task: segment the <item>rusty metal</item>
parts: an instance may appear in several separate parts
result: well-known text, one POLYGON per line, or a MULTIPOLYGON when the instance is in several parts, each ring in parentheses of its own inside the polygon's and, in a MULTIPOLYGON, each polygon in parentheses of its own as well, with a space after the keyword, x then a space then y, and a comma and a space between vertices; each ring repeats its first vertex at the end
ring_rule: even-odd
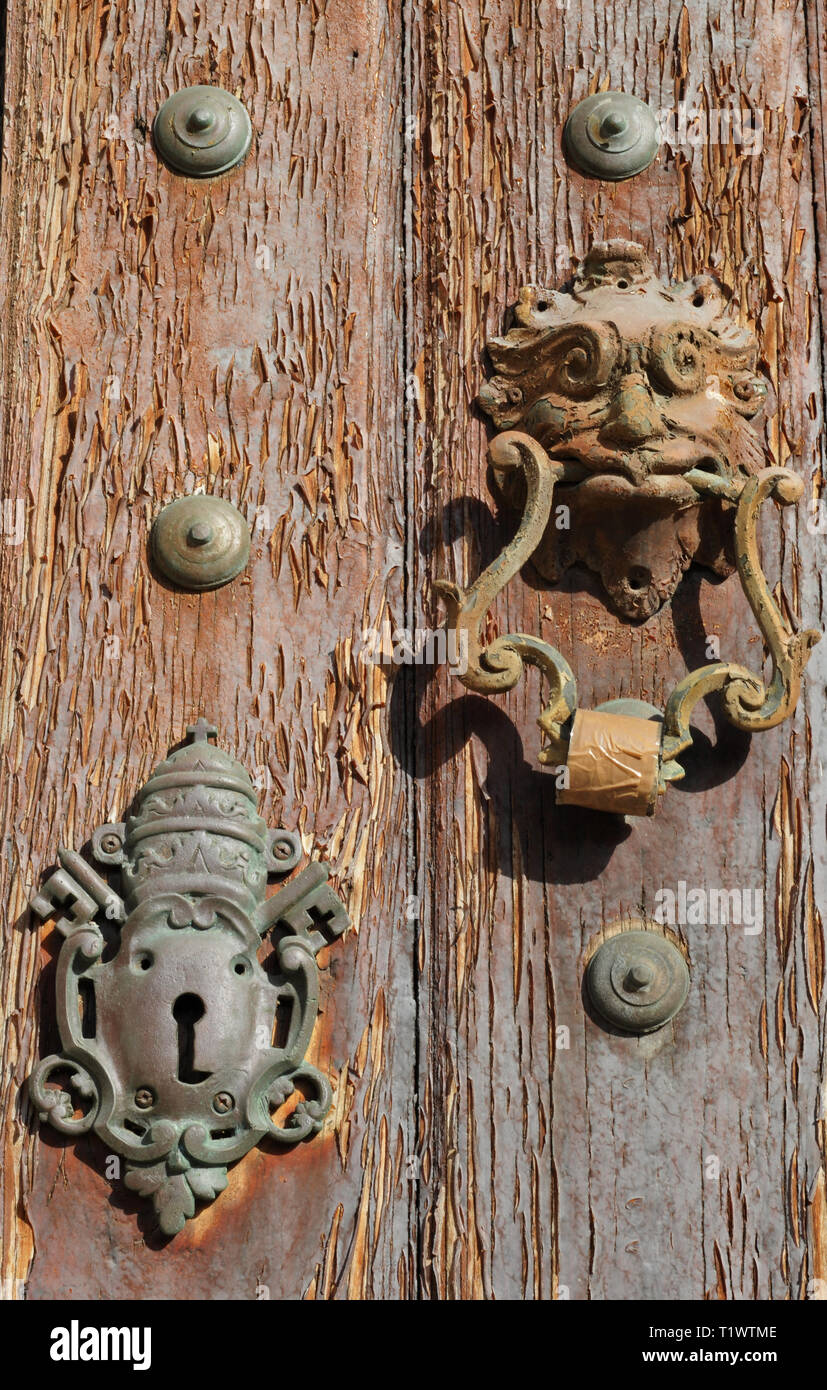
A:
POLYGON ((651 814, 668 783, 685 775, 678 756, 690 746, 689 718, 697 699, 722 689, 726 717, 739 728, 754 731, 775 727, 794 710, 810 650, 821 637, 815 629, 795 633, 770 593, 758 556, 757 521, 760 504, 771 497, 783 507, 798 501, 804 485, 789 469, 765 468, 757 436, 744 421, 758 411, 767 391, 755 372, 756 338, 733 320, 714 281, 702 277, 671 287, 658 282, 641 247, 618 241, 593 247, 569 294, 531 289, 522 291, 514 328, 488 345, 497 373, 480 392, 480 402, 500 432, 492 439, 488 455, 499 490, 522 509, 521 523, 514 538, 466 591, 448 581, 436 582, 448 610, 448 627, 466 635, 469 665, 460 679, 473 691, 496 695, 514 687, 527 664, 538 666, 550 684, 549 697, 538 721, 546 739, 538 758, 559 770, 566 763, 577 701, 575 676, 561 652, 527 633, 508 634, 484 645, 481 632, 493 600, 529 559, 547 579, 556 579, 564 566, 579 559, 598 569, 615 604, 626 617, 645 618, 670 596, 693 558, 725 574, 735 567, 773 662, 769 685, 742 666, 720 661, 691 672, 676 688, 662 713, 650 706, 622 709, 615 700, 599 707, 606 729, 620 730, 617 715, 659 720, 663 728, 654 797, 607 790, 615 775, 607 761, 604 779, 595 755, 594 787, 571 792, 564 773, 558 786, 560 800, 612 811, 629 802, 651 814), (562 504, 571 518, 570 530, 561 533, 551 515, 562 504))
POLYGON ((216 730, 199 718, 182 746, 157 768, 139 795, 135 811, 123 824, 102 826, 93 837, 93 854, 106 869, 117 872, 119 892, 75 852, 60 850, 60 867, 36 894, 31 907, 44 920, 58 913, 57 927, 65 937, 57 964, 57 1012, 62 1051, 42 1059, 29 1080, 29 1095, 40 1117, 70 1136, 93 1128, 109 1149, 126 1157, 125 1185, 152 1199, 163 1233, 174 1234, 194 1214, 196 1200, 211 1200, 226 1186, 228 1166, 267 1135, 289 1145, 318 1133, 332 1098, 328 1078, 304 1060, 318 1008, 317 951, 347 927, 345 908, 327 883, 328 865, 315 862, 266 899, 267 876, 284 874, 296 866, 302 849, 298 837, 282 829, 269 831, 256 810, 256 795, 244 766, 209 742, 216 730), (257 959, 262 937, 270 932, 275 970, 267 973, 257 959), (276 1114, 297 1087, 307 1094, 280 1123, 276 1114), (275 1042, 275 1019, 286 1011, 282 1041, 275 1042))
POLYGON ((607 937, 590 959, 586 974, 588 995, 595 1009, 606 1022, 623 1031, 643 1035, 657 1030, 673 1019, 686 1001, 690 980, 688 965, 680 948, 655 928, 647 928, 643 922, 633 922, 629 927, 607 937))
POLYGON ((252 131, 249 115, 241 103, 233 94, 215 86, 195 85, 176 92, 166 100, 158 112, 153 125, 153 140, 157 153, 174 172, 190 177, 214 177, 230 170, 242 161, 250 148, 252 131))
POLYGON ((657 120, 653 111, 639 99, 622 91, 607 91, 594 94, 577 103, 570 113, 563 131, 563 146, 568 162, 585 176, 611 181, 621 181, 635 176, 645 170, 654 160, 660 143, 657 120))

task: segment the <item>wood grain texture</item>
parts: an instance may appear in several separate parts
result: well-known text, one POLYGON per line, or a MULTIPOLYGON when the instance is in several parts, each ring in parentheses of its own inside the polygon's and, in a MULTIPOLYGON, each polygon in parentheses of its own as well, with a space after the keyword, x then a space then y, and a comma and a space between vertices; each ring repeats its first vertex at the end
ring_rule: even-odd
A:
MULTIPOLYGON (((11 1296, 111 1298, 299 1298, 802 1298, 827 1282, 823 1115, 825 819, 822 740, 826 643, 816 651, 794 723, 750 741, 704 709, 686 781, 667 795, 653 821, 630 825, 555 804, 552 779, 537 765, 537 674, 502 701, 465 696, 444 669, 365 666, 356 653, 364 626, 434 623, 433 577, 476 575, 514 527, 489 501, 483 423, 471 404, 485 372, 480 350, 525 281, 558 285, 594 238, 638 238, 664 276, 714 270, 757 326, 779 408, 765 431, 774 456, 823 489, 825 262, 823 100, 827 69, 823 7, 794 3, 557 5, 550 0, 413 0, 399 5, 225 0, 26 5, 9 3, 0 229, 4 540, 2 559, 3 904, 2 1275, 11 1296), (33 930, 24 903, 64 840, 76 848, 123 809, 159 758, 201 711, 219 723, 225 745, 258 776, 267 820, 301 828, 307 850, 330 858, 356 928, 330 950, 313 1060, 330 1071, 337 1093, 323 1136, 296 1152, 255 1151, 232 1170, 229 1189, 170 1244, 159 1243, 139 1201, 105 1178, 102 1145, 34 1134, 20 1088, 41 1046, 51 1046, 53 939, 33 930), (691 999, 666 1034, 640 1041, 608 1035, 581 1000, 582 966, 605 926, 683 880, 688 886, 759 891, 765 931, 689 923, 680 928, 693 968, 691 999), (663 150, 654 168, 625 186, 594 185, 567 170, 559 148, 570 102, 605 85, 633 90, 656 106, 747 107, 764 114, 764 155, 708 144, 663 150), (146 565, 147 527, 164 500, 202 486, 236 502, 254 526, 249 574, 216 594, 184 595, 163 587, 146 565), (209 185, 179 180, 157 165, 147 131, 159 103, 182 83, 218 81, 245 100, 257 137, 244 167, 209 185)), ((623 694, 660 702, 716 634, 723 656, 760 665, 761 647, 735 579, 715 586, 693 571, 669 607, 639 628, 614 619, 590 576, 572 571, 555 591, 527 572, 499 602, 491 627, 540 632, 572 661, 584 707, 623 694)), ((763 558, 792 613, 823 627, 823 537, 807 530, 805 509, 765 525, 763 558)))
POLYGON ((400 1296, 410 1282, 408 1189, 404 1162, 413 1117, 413 965, 403 930, 408 830, 406 776, 386 753, 386 676, 356 657, 360 631, 399 603, 405 515, 401 428, 391 404, 401 395, 398 358, 385 347, 399 341, 399 21, 382 7, 342 4, 181 4, 10 6, 3 201, 4 497, 25 500, 24 539, 4 553, 4 787, 8 818, 2 899, 9 909, 3 984, 10 1013, 3 1076, 7 1145, 3 1168, 6 1275, 27 1280, 28 1297, 255 1297, 259 1285, 275 1297, 400 1296), (337 1084, 335 1108, 320 1139, 287 1156, 258 1150, 233 1170, 227 1194, 162 1250, 138 1201, 104 1176, 105 1156, 97 1140, 66 1147, 45 1132, 36 1143, 14 1103, 37 1048, 39 940, 23 913, 27 892, 53 860, 59 840, 79 847, 99 822, 118 817, 153 766, 200 711, 219 723, 223 743, 257 776, 268 821, 301 828, 308 852, 329 856, 356 929, 330 950, 314 1056, 337 1084), (152 577, 146 562, 147 527, 162 502, 199 487, 236 502, 253 526, 253 559, 244 579, 210 595, 175 594, 152 577), (147 131, 159 103, 181 84, 219 82, 245 100, 257 137, 245 166, 218 182, 183 181, 157 165, 147 131))
MULTIPOLYGON (((823 799, 818 738, 823 719, 823 660, 817 656, 795 724, 751 742, 705 711, 687 779, 666 797, 655 819, 626 828, 597 814, 554 807, 552 780, 536 768, 537 677, 498 702, 465 696, 442 675, 423 696, 423 758, 433 780, 422 794, 423 840, 433 869, 423 939, 420 1020, 425 1182, 421 1196, 424 1288, 433 1297, 802 1298, 822 1259, 819 1133, 823 1015, 823 799), (691 1000, 670 1030, 641 1041, 610 1036, 587 1016, 580 993, 583 963, 611 920, 654 905, 656 891, 682 881, 693 887, 758 891, 766 907, 763 935, 702 923, 681 927, 694 971, 691 1000)), ((426 404, 419 437, 422 529, 435 543, 423 574, 476 575, 515 526, 487 501, 484 430, 470 404, 485 370, 479 351, 524 282, 559 285, 592 240, 618 236, 643 241, 662 273, 678 278, 709 268, 733 289, 744 315, 756 321, 779 406, 766 437, 776 459, 818 479, 822 401, 821 338, 815 313, 818 268, 809 149, 819 110, 807 84, 808 23, 802 6, 491 4, 460 6, 436 2, 417 9, 424 153, 412 360, 422 357, 426 404), (601 187, 567 171, 560 154, 561 125, 571 102, 604 85, 633 91, 659 108, 736 106, 763 113, 764 155, 712 145, 663 150, 656 166, 627 185, 601 187)), ((639 628, 614 620, 589 577, 572 572, 553 594, 528 572, 499 602, 492 630, 542 632, 574 665, 583 707, 623 694, 661 703, 683 671, 706 660, 706 634, 719 636, 722 655, 760 664, 761 648, 736 580, 714 586, 692 573, 669 608, 639 628)), ((767 519, 763 557, 774 580, 780 563, 790 610, 824 622, 818 574, 823 541, 808 535, 803 507, 796 518, 767 519)))

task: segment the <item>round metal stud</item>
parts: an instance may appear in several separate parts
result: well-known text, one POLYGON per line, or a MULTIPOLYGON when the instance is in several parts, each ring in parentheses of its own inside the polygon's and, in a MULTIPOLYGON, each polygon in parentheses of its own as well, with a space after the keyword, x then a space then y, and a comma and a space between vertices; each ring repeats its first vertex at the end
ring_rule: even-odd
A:
POLYGON ((655 115, 647 105, 637 98, 622 92, 608 91, 587 97, 572 108, 564 128, 563 139, 564 151, 569 162, 586 176, 611 181, 621 181, 637 175, 653 162, 659 146, 659 133, 655 115))
POLYGON ((251 146, 252 132, 250 119, 245 109, 235 96, 219 87, 196 85, 177 92, 167 99, 157 113, 153 127, 153 138, 156 150, 165 163, 176 172, 192 177, 212 177, 225 173, 242 161, 251 146))
POLYGON ((171 581, 185 589, 200 591, 220 587, 236 577, 245 567, 249 559, 250 535, 246 520, 234 506, 221 498, 197 494, 174 500, 163 509, 154 522, 151 534, 151 551, 158 569, 171 581))
POLYGON ((624 1031, 637 1034, 650 1033, 661 1027, 676 1015, 685 1001, 689 986, 689 971, 685 958, 677 946, 655 930, 625 930, 606 939, 589 962, 586 978, 588 993, 594 1007, 607 1022, 624 1031))

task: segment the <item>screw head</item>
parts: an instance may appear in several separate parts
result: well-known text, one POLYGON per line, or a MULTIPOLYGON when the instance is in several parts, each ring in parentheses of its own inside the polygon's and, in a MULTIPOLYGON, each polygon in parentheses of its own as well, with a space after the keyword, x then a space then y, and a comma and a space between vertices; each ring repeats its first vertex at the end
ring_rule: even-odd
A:
POLYGON ((277 872, 285 872, 295 866, 301 856, 302 848, 300 837, 296 834, 280 828, 270 832, 269 839, 269 845, 271 862, 275 865, 277 872))
POLYGON ((232 504, 220 498, 197 494, 174 500, 161 510, 153 525, 150 543, 152 556, 158 569, 169 580, 184 589, 199 591, 220 587, 236 577, 245 567, 249 559, 250 533, 246 520, 232 504))
POLYGON ((100 848, 107 854, 116 854, 122 847, 122 842, 120 836, 112 832, 102 835, 100 842, 100 848))
POLYGON ((644 102, 625 92, 610 91, 591 95, 575 105, 569 115, 563 132, 563 145, 566 159, 585 176, 611 181, 621 181, 632 177, 646 169, 653 162, 659 146, 659 131, 654 113, 644 102))
POLYGON ((153 125, 153 139, 157 153, 174 172, 193 177, 213 177, 226 172, 242 161, 251 145, 252 129, 248 113, 235 96, 221 88, 207 85, 197 85, 175 92, 159 109, 153 125))
POLYGON ((605 1021, 623 1031, 644 1035, 660 1028, 676 1015, 685 1001, 689 986, 689 971, 684 955, 675 943, 662 935, 653 924, 652 929, 623 930, 608 937, 591 958, 586 975, 587 990, 592 1004, 605 1021))
POLYGON ((226 1113, 233 1109, 235 1104, 233 1096, 228 1092, 220 1092, 215 1095, 212 1103, 215 1111, 220 1114, 226 1113))
POLYGON ((136 1106, 141 1109, 148 1109, 153 1106, 155 1099, 154 1094, 150 1088, 146 1087, 142 1087, 135 1091, 134 1101, 136 1106))

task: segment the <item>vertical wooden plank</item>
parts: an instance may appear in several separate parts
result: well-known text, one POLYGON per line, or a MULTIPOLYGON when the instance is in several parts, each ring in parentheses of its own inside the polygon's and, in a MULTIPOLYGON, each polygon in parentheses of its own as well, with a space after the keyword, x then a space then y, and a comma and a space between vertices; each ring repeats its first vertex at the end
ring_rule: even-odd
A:
MULTIPOLYGON (((814 1110, 821 1162, 810 1161, 802 1191, 802 1206, 806 1203, 807 1257, 801 1275, 807 1297, 823 1301, 827 1296, 827 1226, 825 1222, 825 1154, 827 1147, 824 1100, 825 1069, 824 936, 824 904, 827 900, 827 785, 825 781, 824 733, 827 692, 821 660, 818 679, 810 683, 805 693, 805 733, 796 750, 806 769, 796 807, 802 814, 804 854, 799 881, 798 912, 809 1010, 816 1014, 817 1032, 810 1027, 807 1068, 818 1069, 819 1088, 814 1110)), ((824 486, 826 471, 824 423, 827 412, 827 383, 825 379, 824 344, 827 339, 827 160, 824 119, 827 78, 827 27, 823 7, 810 5, 804 7, 808 63, 808 109, 800 102, 800 145, 803 166, 810 176, 815 230, 809 249, 810 289, 807 302, 810 338, 807 351, 815 373, 806 407, 813 424, 806 460, 810 476, 804 524, 798 527, 800 604, 809 612, 817 612, 819 626, 826 626, 823 576, 827 526, 824 486)))
POLYGON ((404 1157, 412 1146, 413 979, 401 920, 408 891, 407 777, 387 754, 387 682, 383 669, 358 661, 359 635, 399 604, 406 501, 397 401, 401 395, 398 235, 401 226, 399 20, 392 7, 324 1, 93 4, 10 6, 0 251, 3 337, 3 497, 23 522, 3 553, 3 787, 6 809, 3 900, 8 912, 2 986, 10 1017, 3 1064, 5 1274, 27 1281, 29 1297, 257 1297, 395 1297, 410 1290, 409 1201, 404 1157), (219 724, 222 742, 254 772, 268 821, 300 827, 308 853, 330 856, 355 929, 327 953, 323 1007, 311 1054, 336 1083, 335 1105, 321 1137, 294 1153, 257 1150, 232 1170, 230 1187, 163 1251, 140 1202, 104 1176, 104 1152, 95 1139, 66 1147, 45 1131, 35 1142, 14 1099, 36 1056, 39 1007, 48 1008, 50 937, 29 931, 24 902, 63 841, 79 848, 99 822, 117 817, 166 749, 202 711, 219 724), (145 549, 150 520, 164 500, 198 488, 230 498, 254 529, 250 571, 230 587, 200 596, 171 592, 149 573, 145 549), (204 81, 229 87, 247 104, 256 136, 244 168, 209 183, 181 180, 158 165, 147 133, 160 102, 180 85, 204 81))
MULTIPOLYGON (((749 742, 705 710, 685 783, 669 792, 653 821, 625 825, 589 812, 555 808, 551 780, 536 764, 539 693, 535 675, 502 701, 463 697, 442 671, 424 696, 423 732, 434 782, 431 816, 420 827, 424 859, 433 866, 420 999, 421 1091, 427 1147, 423 1179, 423 1280, 432 1297, 801 1297, 811 1260, 805 1205, 819 1171, 815 1116, 820 1115, 821 927, 812 898, 809 838, 820 812, 802 760, 811 735, 803 708, 792 725, 749 742), (691 1000, 670 1030, 644 1041, 611 1037, 585 1015, 579 990, 587 952, 611 919, 654 906, 659 888, 758 892, 766 928, 757 934, 702 921, 681 926, 694 969, 691 1000)), ((756 3, 735 11, 714 4, 534 5, 518 1, 461 7, 435 0, 412 10, 421 29, 421 227, 411 357, 424 365, 421 526, 440 542, 422 564, 423 582, 438 573, 474 576, 513 530, 513 518, 491 521, 484 467, 485 435, 470 403, 485 372, 480 351, 523 282, 558 285, 593 240, 617 236, 642 240, 662 273, 677 278, 710 268, 731 288, 744 316, 756 321, 779 406, 765 436, 776 460, 810 475, 821 421, 820 350, 812 312, 816 269, 812 190, 801 127, 807 100, 807 38, 803 8, 756 3), (608 84, 635 92, 658 108, 747 109, 763 116, 763 150, 704 141, 663 150, 657 166, 626 185, 597 185, 568 172, 560 153, 561 124, 572 101, 608 84)), ((684 671, 705 661, 707 636, 718 636, 722 654, 760 665, 761 647, 735 579, 715 587, 696 573, 686 579, 670 607, 638 628, 613 618, 591 578, 570 574, 554 593, 528 576, 497 603, 496 629, 539 632, 567 654, 578 676, 582 706, 625 694, 661 703, 684 671)), ((813 624, 817 554, 801 515, 765 523, 763 555, 773 583, 781 566, 785 602, 813 624)), ((818 651, 806 697, 821 718, 818 651)))

